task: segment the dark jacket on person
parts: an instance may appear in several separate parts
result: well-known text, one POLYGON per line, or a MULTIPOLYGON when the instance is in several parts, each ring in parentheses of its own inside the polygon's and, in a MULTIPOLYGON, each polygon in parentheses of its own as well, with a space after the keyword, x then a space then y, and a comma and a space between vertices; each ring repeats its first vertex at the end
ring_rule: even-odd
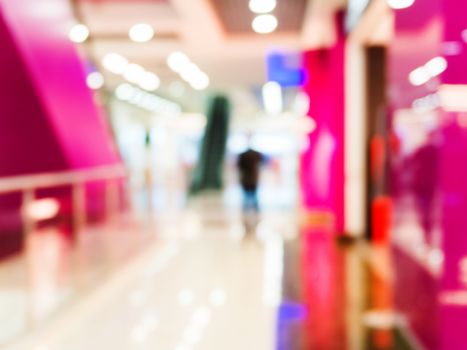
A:
POLYGON ((247 150, 239 155, 237 164, 240 176, 240 183, 244 190, 253 191, 257 188, 259 180, 260 168, 263 158, 262 154, 258 152, 251 149, 247 150))

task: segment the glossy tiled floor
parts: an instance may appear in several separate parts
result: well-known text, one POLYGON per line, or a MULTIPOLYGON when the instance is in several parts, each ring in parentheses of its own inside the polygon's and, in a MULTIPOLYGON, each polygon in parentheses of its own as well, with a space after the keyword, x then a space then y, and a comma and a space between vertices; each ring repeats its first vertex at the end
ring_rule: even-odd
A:
POLYGON ((382 268, 371 270, 365 262, 367 248, 360 245, 339 245, 328 229, 299 226, 296 211, 270 206, 260 216, 257 228, 246 234, 241 214, 218 195, 208 195, 191 201, 187 206, 174 205, 172 210, 144 216, 86 230, 79 235, 76 245, 72 246, 56 231, 37 232, 29 238, 25 253, 0 264, 0 317, 2 328, 0 341, 7 349, 28 350, 160 349, 165 350, 233 350, 384 349, 408 349, 395 330, 390 315, 391 304, 390 276, 385 272, 384 248, 376 252, 382 268))

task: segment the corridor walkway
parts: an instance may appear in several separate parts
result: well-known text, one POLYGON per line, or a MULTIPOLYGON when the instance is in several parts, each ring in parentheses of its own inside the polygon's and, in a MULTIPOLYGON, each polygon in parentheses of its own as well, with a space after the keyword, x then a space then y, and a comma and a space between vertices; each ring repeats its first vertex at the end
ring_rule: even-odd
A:
POLYGON ((2 340, 6 349, 17 350, 147 349, 178 350, 235 350, 380 349, 406 349, 397 333, 393 333, 391 321, 371 309, 389 310, 390 292, 383 280, 369 273, 363 259, 365 247, 339 246, 328 230, 317 228, 303 229, 293 211, 265 210, 255 232, 245 235, 242 217, 219 196, 209 195, 189 201, 187 206, 148 217, 144 220, 122 219, 103 227, 87 230, 80 235, 74 248, 67 245, 57 232, 36 232, 29 240, 25 256, 12 259, 0 265, 0 278, 3 293, 0 300, 7 307, 2 316, 2 340), (6 289, 23 296, 21 316, 11 318, 13 307, 6 299, 6 289), (6 272, 18 276, 15 286, 6 286, 6 272), (373 332, 364 325, 379 328, 373 332), (29 266, 38 266, 38 271, 31 270, 29 266))

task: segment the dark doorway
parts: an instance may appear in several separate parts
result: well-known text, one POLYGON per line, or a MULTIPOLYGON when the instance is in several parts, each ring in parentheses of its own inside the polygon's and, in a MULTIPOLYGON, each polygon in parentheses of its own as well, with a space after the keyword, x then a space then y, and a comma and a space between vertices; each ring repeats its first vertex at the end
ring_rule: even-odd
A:
POLYGON ((367 125, 366 154, 366 217, 366 234, 369 239, 373 238, 373 220, 372 209, 375 199, 385 195, 387 191, 387 178, 386 173, 387 165, 387 133, 388 127, 386 103, 386 90, 387 86, 386 69, 386 48, 382 46, 372 46, 366 48, 365 54, 366 64, 366 121, 367 125))

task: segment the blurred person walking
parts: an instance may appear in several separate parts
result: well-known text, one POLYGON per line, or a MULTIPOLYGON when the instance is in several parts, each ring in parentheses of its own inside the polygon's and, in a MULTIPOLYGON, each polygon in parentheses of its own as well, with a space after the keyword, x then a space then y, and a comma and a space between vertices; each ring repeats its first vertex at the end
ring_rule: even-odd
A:
POLYGON ((243 218, 245 229, 245 238, 246 238, 255 232, 256 227, 258 223, 259 203, 257 193, 258 185, 259 181, 261 164, 264 157, 260 152, 254 150, 249 147, 247 150, 239 155, 237 164, 243 195, 243 218))
POLYGON ((243 209, 245 213, 252 210, 255 212, 259 212, 259 205, 257 191, 259 180, 261 164, 263 161, 263 155, 259 152, 254 150, 249 147, 248 149, 239 155, 237 164, 240 178, 240 182, 243 192, 243 209))

